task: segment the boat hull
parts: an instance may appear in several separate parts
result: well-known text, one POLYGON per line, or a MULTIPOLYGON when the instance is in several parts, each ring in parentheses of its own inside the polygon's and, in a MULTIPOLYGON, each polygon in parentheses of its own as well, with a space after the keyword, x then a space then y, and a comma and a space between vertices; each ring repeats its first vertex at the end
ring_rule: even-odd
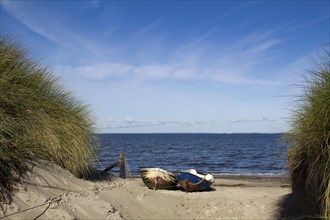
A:
POLYGON ((204 174, 193 174, 189 171, 180 171, 182 172, 178 172, 176 177, 179 183, 183 189, 187 192, 201 191, 210 190, 214 182, 214 179, 211 181, 206 180, 204 174))
POLYGON ((172 173, 167 171, 160 168, 141 168, 140 171, 141 176, 144 183, 148 188, 156 190, 157 189, 172 189, 176 187, 178 183, 175 174, 172 173))

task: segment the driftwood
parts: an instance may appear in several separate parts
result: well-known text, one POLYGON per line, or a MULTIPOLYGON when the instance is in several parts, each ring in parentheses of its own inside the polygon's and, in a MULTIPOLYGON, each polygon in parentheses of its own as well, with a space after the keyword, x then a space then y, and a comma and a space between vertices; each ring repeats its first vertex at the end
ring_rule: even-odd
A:
POLYGON ((104 169, 103 171, 104 173, 109 171, 120 164, 120 177, 125 179, 126 178, 126 174, 125 155, 124 153, 120 153, 120 155, 119 160, 115 162, 109 166, 104 169))
POLYGON ((111 170, 111 169, 115 167, 119 164, 120 164, 120 161, 119 160, 109 166, 103 170, 103 172, 107 172, 111 170))

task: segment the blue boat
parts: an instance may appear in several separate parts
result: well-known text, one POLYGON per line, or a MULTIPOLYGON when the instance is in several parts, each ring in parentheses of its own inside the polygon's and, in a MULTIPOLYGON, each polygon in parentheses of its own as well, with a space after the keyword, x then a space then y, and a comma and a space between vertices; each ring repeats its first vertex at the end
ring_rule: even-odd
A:
POLYGON ((215 180, 214 179, 213 175, 209 174, 200 173, 193 169, 190 170, 182 171, 181 171, 176 174, 176 178, 183 189, 187 192, 202 191, 211 189, 212 186, 215 180))

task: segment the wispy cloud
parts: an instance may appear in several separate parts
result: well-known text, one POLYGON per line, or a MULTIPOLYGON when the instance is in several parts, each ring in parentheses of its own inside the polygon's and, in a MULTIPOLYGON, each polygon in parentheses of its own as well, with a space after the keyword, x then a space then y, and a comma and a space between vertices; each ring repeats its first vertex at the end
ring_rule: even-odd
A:
POLYGON ((229 70, 223 69, 225 70, 219 69, 207 69, 205 70, 204 71, 204 78, 209 79, 210 81, 232 85, 248 85, 271 86, 276 85, 279 83, 277 81, 273 80, 266 80, 254 78, 250 78, 245 76, 234 70, 229 70))
POLYGON ((132 117, 127 117, 123 120, 119 121, 114 119, 111 116, 109 119, 100 123, 99 122, 100 129, 107 129, 126 128, 147 127, 164 127, 168 126, 185 127, 190 127, 202 125, 211 125, 216 123, 216 121, 186 121, 172 120, 162 119, 155 121, 143 121, 131 118, 132 117))
POLYGON ((262 40, 247 36, 238 43, 223 47, 220 51, 215 51, 206 43, 199 42, 193 45, 188 42, 187 47, 181 46, 173 51, 173 53, 168 53, 168 62, 164 62, 160 63, 157 59, 157 54, 155 54, 155 59, 148 64, 133 64, 124 62, 118 63, 107 62, 101 63, 93 63, 89 65, 77 66, 58 66, 59 70, 79 76, 101 80, 115 76, 127 76, 130 80, 133 78, 140 82, 152 80, 170 80, 189 81, 193 80, 202 81, 209 83, 238 85, 242 84, 249 85, 257 85, 261 86, 268 85, 276 85, 278 81, 270 79, 255 78, 254 74, 259 64, 266 60, 265 52, 273 47, 282 43, 279 39, 270 39, 262 40))
POLYGON ((121 77, 133 71, 133 66, 127 64, 121 63, 114 63, 108 62, 110 63, 98 63, 90 65, 74 66, 57 66, 56 68, 57 72, 61 72, 63 73, 70 74, 81 77, 81 76, 87 78, 91 79, 102 80, 109 77, 121 77))
POLYGON ((86 66, 58 66, 54 69, 59 73, 66 74, 72 74, 72 75, 101 81, 105 79, 122 77, 123 82, 134 79, 139 82, 159 80, 165 80, 188 81, 196 80, 200 82, 204 81, 206 83, 238 85, 256 85, 263 86, 267 85, 269 86, 276 85, 277 81, 273 80, 253 78, 254 77, 248 77, 243 74, 244 69, 224 68, 225 69, 218 68, 214 69, 197 67, 195 66, 188 67, 175 64, 159 64, 135 66, 129 64, 119 63, 103 63, 99 64, 95 64, 86 66))
MULTIPOLYGON (((74 57, 76 65, 64 65, 59 64, 56 68, 57 72, 69 74, 75 77, 80 77, 102 81, 109 78, 118 77, 124 82, 134 80, 138 82, 143 82, 155 80, 190 81, 194 80, 200 82, 220 84, 243 85, 257 85, 261 86, 277 84, 276 80, 264 78, 256 77, 254 73, 258 70, 258 65, 266 60, 268 51, 283 42, 279 39, 272 37, 272 30, 265 31, 261 33, 258 30, 248 34, 243 35, 238 39, 234 39, 219 43, 212 40, 212 34, 218 30, 215 26, 211 28, 199 37, 184 41, 180 45, 175 47, 171 50, 159 52, 158 48, 154 49, 150 48, 145 48, 146 43, 142 42, 146 34, 150 41, 153 29, 161 25, 161 19, 156 19, 143 27, 129 39, 133 42, 138 42, 134 51, 127 47, 133 46, 123 44, 119 46, 108 44, 104 42, 98 42, 82 37, 83 35, 66 25, 59 19, 55 19, 51 12, 41 12, 38 16, 31 16, 32 8, 28 7, 24 9, 24 5, 11 3, 10 1, 5 1, 1 3, 10 14, 31 30, 52 41, 65 48, 66 53, 72 53, 70 58, 74 57), (152 58, 147 62, 138 62, 138 55, 147 49, 152 58), (113 62, 112 54, 117 54, 116 60, 119 62, 113 62), (91 58, 85 57, 88 52, 94 53, 91 58), (86 51, 82 57, 78 51, 86 51), (165 62, 160 60, 160 57, 165 57, 165 62), (101 62, 95 57, 102 57, 101 62), (131 56, 131 60, 126 58, 131 56)), ((170 43, 156 35, 153 41, 166 46, 170 43)), ((235 12, 247 4, 242 4, 224 14, 222 17, 235 12)), ((93 4, 98 5, 99 1, 94 1, 93 4)))
POLYGON ((306 22, 298 24, 294 24, 290 26, 284 30, 283 29, 282 34, 285 33, 295 31, 299 29, 302 29, 312 25, 316 24, 320 22, 328 21, 329 23, 330 16, 328 15, 324 16, 318 18, 311 21, 306 22))
POLYGON ((66 48, 72 51, 80 51, 81 54, 83 49, 87 52, 95 54, 101 54, 102 48, 96 43, 87 39, 80 34, 74 31, 72 27, 63 19, 52 11, 44 7, 40 10, 36 5, 32 4, 28 1, 22 1, 18 2, 12 1, 1 1, 1 6, 10 14, 15 18, 22 24, 30 30, 47 39, 61 47, 66 48))
MULTIPOLYGON (((6 9, 6 11, 10 14, 29 29, 34 32, 54 42, 54 43, 61 44, 60 40, 56 37, 51 34, 50 33, 50 32, 46 30, 45 20, 46 18, 47 21, 47 16, 42 16, 41 14, 37 21, 36 16, 29 16, 30 11, 26 8, 24 6, 26 5, 18 4, 14 3, 16 2, 6 1, 1 1, 1 6, 6 9), (39 18, 41 17, 45 17, 45 19, 41 19, 39 18)), ((55 23, 55 21, 53 21, 53 26, 55 23)))
POLYGON ((221 15, 220 19, 221 19, 230 15, 238 11, 244 7, 245 7, 251 4, 252 3, 254 2, 245 2, 241 4, 231 10, 228 11, 222 15, 221 15))
POLYGON ((274 122, 277 120, 270 119, 266 117, 257 117, 259 118, 255 118, 249 119, 250 118, 240 119, 233 119, 227 122, 232 123, 249 123, 253 122, 251 123, 266 122, 274 122))

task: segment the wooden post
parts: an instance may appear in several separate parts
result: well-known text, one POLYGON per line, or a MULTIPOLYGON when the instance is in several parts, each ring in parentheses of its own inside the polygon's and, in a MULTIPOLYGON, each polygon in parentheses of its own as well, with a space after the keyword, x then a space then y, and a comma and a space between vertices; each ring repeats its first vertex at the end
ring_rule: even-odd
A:
POLYGON ((120 177, 124 179, 126 178, 126 169, 125 162, 126 164, 125 159, 125 155, 124 153, 120 153, 120 159, 119 157, 120 167, 120 177))

